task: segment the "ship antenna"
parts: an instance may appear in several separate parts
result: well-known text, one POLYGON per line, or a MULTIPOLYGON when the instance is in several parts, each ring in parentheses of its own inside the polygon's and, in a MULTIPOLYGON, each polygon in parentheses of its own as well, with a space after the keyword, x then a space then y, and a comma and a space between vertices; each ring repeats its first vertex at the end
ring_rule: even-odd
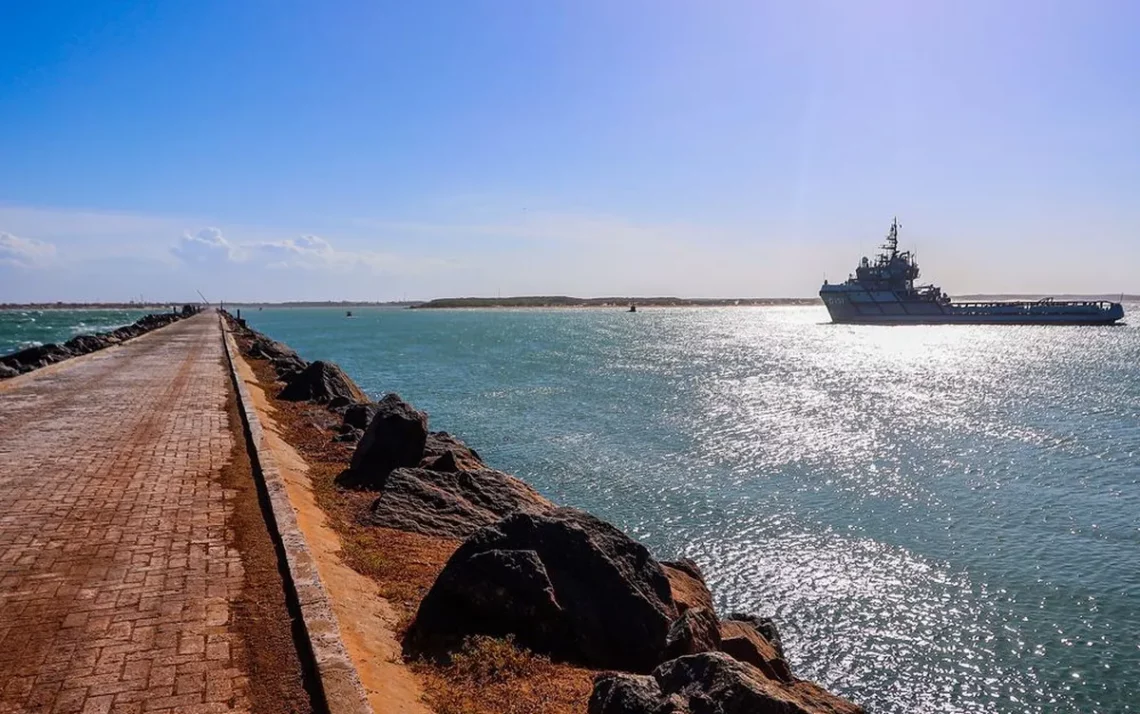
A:
POLYGON ((893 220, 887 239, 887 243, 882 247, 889 252, 889 257, 893 259, 897 255, 898 237, 898 229, 900 226, 897 220, 897 216, 893 220))

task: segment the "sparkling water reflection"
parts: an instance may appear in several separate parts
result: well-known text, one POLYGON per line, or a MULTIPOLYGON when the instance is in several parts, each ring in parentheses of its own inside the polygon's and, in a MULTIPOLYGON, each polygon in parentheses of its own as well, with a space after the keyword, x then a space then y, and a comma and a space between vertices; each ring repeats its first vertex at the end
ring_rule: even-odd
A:
POLYGON ((499 467, 515 472, 558 501, 592 510, 641 538, 661 556, 690 555, 704 566, 722 608, 776 615, 798 673, 833 687, 877 712, 1133 712, 1140 654, 1140 329, 1047 327, 835 327, 817 307, 658 310, 470 311, 356 310, 352 320, 333 310, 269 310, 246 313, 253 325, 293 345, 307 357, 337 360, 373 395, 396 390, 430 412, 434 426, 459 433, 499 467))

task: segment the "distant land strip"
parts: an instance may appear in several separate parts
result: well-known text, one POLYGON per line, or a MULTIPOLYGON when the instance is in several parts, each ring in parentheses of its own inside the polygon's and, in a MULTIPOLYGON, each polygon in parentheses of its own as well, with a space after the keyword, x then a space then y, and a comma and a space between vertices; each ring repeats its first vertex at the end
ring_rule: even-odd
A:
POLYGON ((565 296, 517 296, 488 298, 474 297, 436 299, 410 306, 416 309, 443 308, 508 308, 531 307, 627 307, 633 305, 641 307, 727 306, 786 305, 814 305, 822 302, 817 298, 689 298, 667 297, 615 297, 581 298, 565 296))

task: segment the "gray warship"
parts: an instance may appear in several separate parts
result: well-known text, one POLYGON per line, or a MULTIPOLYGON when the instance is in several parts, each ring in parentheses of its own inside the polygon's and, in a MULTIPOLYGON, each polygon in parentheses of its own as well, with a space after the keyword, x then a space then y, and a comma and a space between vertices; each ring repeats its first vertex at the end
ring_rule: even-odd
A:
POLYGON ((898 250, 899 223, 895 218, 880 253, 873 261, 864 256, 853 275, 843 283, 831 284, 825 280, 819 294, 834 323, 881 324, 1028 324, 1105 325, 1115 323, 1125 317, 1121 303, 1105 301, 1064 301, 1047 298, 1031 301, 954 302, 938 286, 914 284, 921 274, 913 252, 898 250))

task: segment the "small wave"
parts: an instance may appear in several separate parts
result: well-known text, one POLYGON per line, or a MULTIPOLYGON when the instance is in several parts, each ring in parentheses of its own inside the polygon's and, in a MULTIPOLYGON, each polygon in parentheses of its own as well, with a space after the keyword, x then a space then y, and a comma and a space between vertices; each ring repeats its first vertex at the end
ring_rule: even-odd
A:
POLYGON ((114 323, 89 325, 81 322, 77 325, 74 325, 69 328, 74 335, 85 334, 90 334, 98 332, 110 331, 129 323, 114 323))

